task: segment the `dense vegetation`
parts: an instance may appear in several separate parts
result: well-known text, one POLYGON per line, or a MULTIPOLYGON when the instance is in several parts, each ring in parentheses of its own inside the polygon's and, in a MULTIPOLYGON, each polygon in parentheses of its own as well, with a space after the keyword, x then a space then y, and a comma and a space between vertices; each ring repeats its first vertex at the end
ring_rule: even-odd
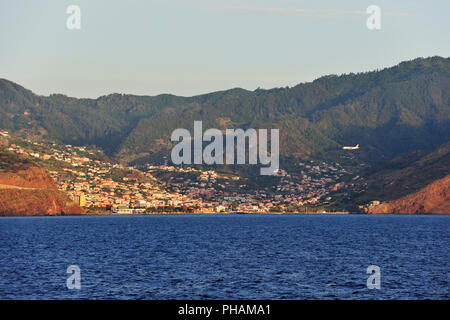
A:
POLYGON ((375 161, 392 158, 396 155, 421 149, 431 150, 450 140, 450 58, 432 57, 402 63, 397 66, 379 71, 338 76, 328 76, 290 88, 248 91, 241 89, 234 89, 192 97, 180 97, 171 95, 145 96, 114 94, 93 99, 77 99, 62 95, 38 96, 16 84, 6 80, 0 80, 0 128, 30 135, 46 136, 64 143, 79 145, 91 144, 99 146, 109 154, 125 161, 130 161, 156 154, 167 157, 170 146, 170 134, 176 128, 192 128, 194 120, 203 120, 203 128, 280 128, 281 155, 305 157, 310 156, 325 158, 343 145, 361 144, 360 154, 364 160, 375 161))
POLYGON ((355 201, 366 204, 368 200, 378 199, 384 201, 397 199, 421 190, 436 180, 444 178, 450 174, 450 142, 436 149, 431 152, 417 151, 395 157, 394 159, 387 161, 383 161, 372 167, 366 173, 368 187, 367 191, 355 201))

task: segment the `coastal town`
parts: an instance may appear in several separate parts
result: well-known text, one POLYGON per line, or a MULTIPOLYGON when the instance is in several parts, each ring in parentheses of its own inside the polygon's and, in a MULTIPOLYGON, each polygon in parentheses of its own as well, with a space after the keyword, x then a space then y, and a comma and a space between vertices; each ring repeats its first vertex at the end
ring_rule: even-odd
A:
POLYGON ((9 136, 8 132, 0 131, 1 136, 11 139, 6 151, 30 158, 49 171, 59 190, 67 192, 73 200, 90 213, 131 214, 158 213, 330 213, 337 212, 338 204, 353 195, 364 191, 364 183, 359 175, 355 175, 339 163, 329 163, 311 160, 298 161, 294 169, 288 171, 280 168, 272 178, 271 183, 253 183, 252 178, 208 168, 189 166, 174 166, 167 163, 161 164, 148 164, 136 166, 127 166, 111 160, 100 150, 91 146, 78 146, 58 144, 53 142, 38 142, 9 136))

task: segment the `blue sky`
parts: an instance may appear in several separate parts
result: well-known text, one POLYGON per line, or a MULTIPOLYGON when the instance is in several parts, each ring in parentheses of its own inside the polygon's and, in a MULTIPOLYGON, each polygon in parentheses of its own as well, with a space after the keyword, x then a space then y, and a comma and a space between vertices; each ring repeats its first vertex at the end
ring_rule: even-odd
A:
POLYGON ((167 93, 191 95, 237 87, 249 89, 291 86, 302 82, 311 81, 323 75, 365 71, 391 66, 405 60, 436 55, 448 57, 450 53, 450 0, 316 0, 312 1, 288 0, 138 0, 118 1, 96 0, 0 0, 0 77, 14 81, 39 94, 61 93, 78 97, 94 97, 115 92, 148 95, 167 93), (382 9, 381 30, 371 31, 366 28, 366 8, 373 3, 382 9), (81 30, 68 30, 66 8, 70 5, 78 5, 81 10, 81 30))

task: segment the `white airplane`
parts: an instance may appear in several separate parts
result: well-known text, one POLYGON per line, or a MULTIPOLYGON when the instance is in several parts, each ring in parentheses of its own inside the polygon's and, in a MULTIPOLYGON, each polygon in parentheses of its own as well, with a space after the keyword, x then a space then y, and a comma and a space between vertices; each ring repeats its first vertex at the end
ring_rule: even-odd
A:
POLYGON ((342 148, 345 150, 355 150, 359 149, 359 144, 357 144, 357 145, 353 147, 345 146, 342 148))

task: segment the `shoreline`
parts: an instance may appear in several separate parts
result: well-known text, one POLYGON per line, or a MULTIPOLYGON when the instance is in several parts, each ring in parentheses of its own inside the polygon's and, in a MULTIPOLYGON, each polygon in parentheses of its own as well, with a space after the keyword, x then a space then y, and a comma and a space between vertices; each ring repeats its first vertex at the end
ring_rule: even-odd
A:
POLYGON ((319 213, 313 212, 309 213, 299 212, 214 212, 210 213, 194 212, 188 212, 190 213, 182 212, 160 212, 142 213, 138 213, 120 214, 108 212, 93 212, 84 214, 85 215, 113 216, 124 215, 122 216, 143 215, 342 215, 357 214, 359 213, 343 212, 333 212, 319 213))
POLYGON ((113 213, 110 211, 100 211, 96 212, 90 212, 82 214, 54 214, 24 215, 0 215, 0 219, 2 217, 68 217, 91 216, 140 216, 163 215, 212 215, 277 215, 354 215, 359 213, 341 212, 317 213, 291 212, 287 213, 271 212, 215 212, 211 213, 191 212, 188 213, 184 212, 163 212, 141 213, 113 213))
POLYGON ((332 215, 351 215, 384 216, 388 215, 403 216, 447 216, 450 214, 423 214, 409 213, 401 214, 395 213, 377 214, 373 214, 350 212, 335 212, 319 213, 291 212, 287 213, 269 212, 266 213, 262 212, 228 212, 200 213, 192 212, 188 213, 184 212, 166 212, 144 213, 116 214, 109 211, 99 211, 97 212, 93 212, 81 214, 74 214, 52 215, 45 214, 39 215, 0 215, 0 218, 17 217, 69 217, 92 216, 141 216, 164 215, 171 215, 175 216, 188 215, 208 215, 212 216, 216 215, 286 215, 325 215, 323 216, 332 215))

